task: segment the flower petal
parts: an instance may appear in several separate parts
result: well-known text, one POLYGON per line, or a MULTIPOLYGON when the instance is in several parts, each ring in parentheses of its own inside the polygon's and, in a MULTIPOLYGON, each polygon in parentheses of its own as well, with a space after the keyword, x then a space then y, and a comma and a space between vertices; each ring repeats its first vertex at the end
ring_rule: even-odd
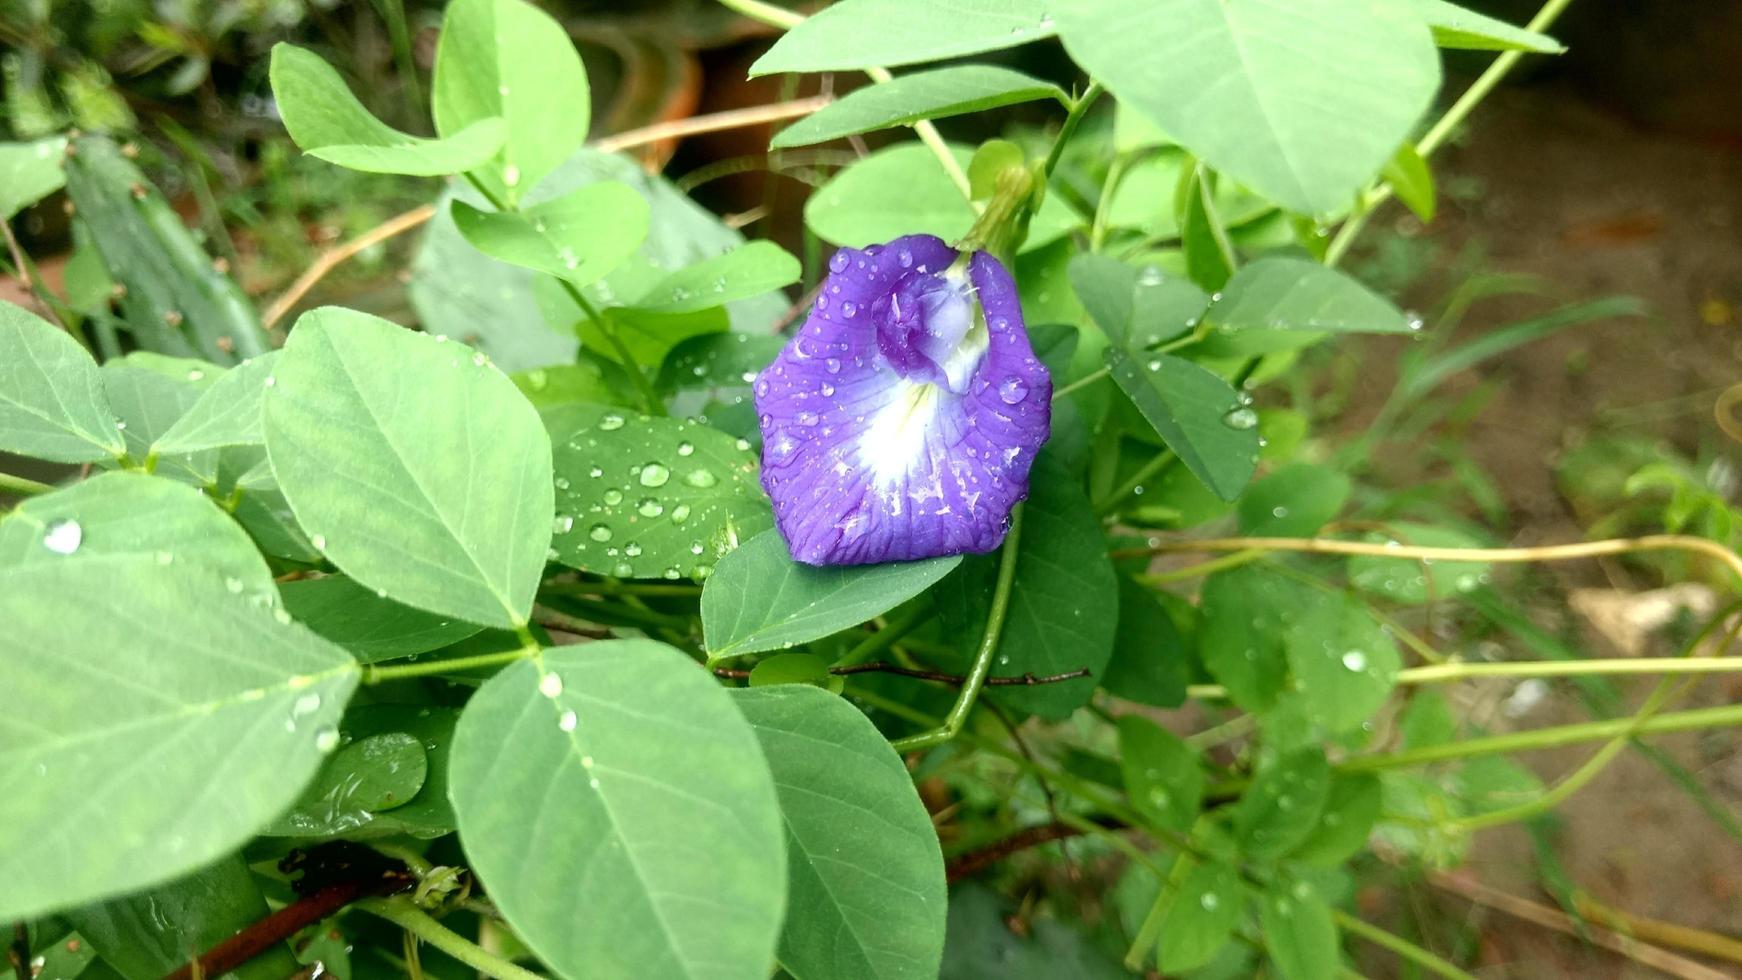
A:
POLYGON ((762 480, 793 558, 812 564, 862 564, 992 550, 1003 540, 1012 507, 1026 495, 1029 467, 1049 432, 1051 381, 1026 337, 1015 285, 1000 263, 981 252, 969 261, 965 280, 945 276, 958 254, 936 237, 919 235, 860 250, 842 249, 831 259, 829 276, 803 329, 756 381, 755 393, 764 439, 762 480), (890 331, 889 324, 914 314, 900 307, 901 296, 933 295, 951 289, 978 300, 978 314, 965 338, 948 296, 925 307, 939 311, 931 330, 890 331), (939 348, 941 334, 951 349, 939 348))

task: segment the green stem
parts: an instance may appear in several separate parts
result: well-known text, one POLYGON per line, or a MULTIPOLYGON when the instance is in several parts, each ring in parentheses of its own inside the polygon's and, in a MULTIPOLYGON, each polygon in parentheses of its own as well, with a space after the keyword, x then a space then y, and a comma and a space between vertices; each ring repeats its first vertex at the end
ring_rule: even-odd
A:
POLYGON ((1258 550, 1249 550, 1229 553, 1207 561, 1167 571, 1142 575, 1135 578, 1139 583, 1151 586, 1159 586, 1210 575, 1216 572, 1241 566, 1266 557, 1266 553, 1258 550))
POLYGON ((378 684, 393 680, 441 674, 511 663, 537 652, 536 645, 511 650, 424 662, 385 666, 370 664, 362 667, 361 683, 367 685, 378 684))
POLYGON ((0 472, 0 493, 23 497, 35 496, 52 492, 57 488, 52 485, 10 474, 0 472))
POLYGON ((1148 480, 1156 476, 1177 458, 1171 450, 1163 450, 1150 461, 1138 469, 1126 483, 1113 491, 1105 498, 1094 504, 1093 508, 1097 516, 1103 516, 1123 503, 1126 498, 1134 493, 1148 480))
POLYGON ((372 914, 395 924, 424 942, 485 975, 503 980, 547 980, 539 974, 521 967, 490 952, 450 930, 402 897, 384 899, 374 898, 358 901, 352 907, 372 914))
POLYGON ((684 584, 650 583, 637 583, 609 580, 605 581, 567 582, 545 583, 540 590, 548 594, 579 596, 622 595, 665 597, 698 597, 702 590, 700 586, 684 584))
MULTIPOLYGON (((1425 134, 1417 144, 1417 150, 1424 159, 1430 156, 1450 134, 1499 83, 1527 52, 1514 50, 1501 53, 1425 134)), ((1393 195, 1394 191, 1387 182, 1361 198, 1357 212, 1347 220, 1327 249, 1325 264, 1334 267, 1345 255, 1375 210, 1393 195)), ((1548 0, 1526 26, 1526 30, 1540 32, 1551 26, 1572 0, 1548 0)))
POLYGON ((579 287, 560 277, 558 281, 571 300, 580 308, 584 315, 601 333, 636 386, 646 409, 651 415, 665 415, 665 408, 643 370, 632 355, 613 324, 587 299, 579 287))
POLYGON ((1087 111, 1105 90, 1099 82, 1091 81, 1087 89, 1070 107, 1065 120, 1047 155, 1043 167, 1043 176, 1050 178, 1062 154, 1064 148, 1079 126, 1087 111))
POLYGON ((1553 748, 1585 742, 1605 740, 1621 735, 1661 734, 1742 725, 1742 705, 1727 705, 1658 715, 1634 727, 1637 720, 1631 717, 1574 724, 1427 746, 1395 753, 1355 756, 1336 767, 1343 772, 1376 771, 1492 755, 1553 748))
POLYGON ((928 620, 932 614, 931 607, 922 604, 911 609, 899 619, 885 624, 881 629, 862 640, 839 658, 833 666, 846 666, 869 661, 928 620))
MULTIPOLYGON (((1609 675, 1698 675, 1742 672, 1742 657, 1708 657, 1696 659, 1638 658, 1607 660, 1543 661, 1516 661, 1500 663, 1445 663, 1405 669, 1398 672, 1394 682, 1399 685, 1438 684, 1483 677, 1530 678, 1574 677, 1609 675)), ((1229 694, 1222 685, 1201 684, 1188 687, 1189 696, 1199 700, 1226 700, 1229 694)))
POLYGON ((1110 374, 1110 368, 1102 367, 1078 379, 1055 390, 1052 397, 1052 401, 1057 401, 1074 392, 1101 380, 1110 374))
POLYGON ((1475 976, 1462 970, 1436 954, 1401 937, 1346 913, 1339 909, 1332 908, 1333 919, 1342 930, 1391 951, 1436 975, 1451 980, 1478 980, 1475 976))
POLYGON ((1003 542, 997 576, 984 634, 974 660, 963 682, 956 701, 939 726, 935 729, 896 740, 892 745, 899 753, 928 748, 950 741, 960 732, 989 674, 1009 607, 1016 566, 1023 519, 1023 509, 1019 504, 1012 512, 1011 526, 1003 542))

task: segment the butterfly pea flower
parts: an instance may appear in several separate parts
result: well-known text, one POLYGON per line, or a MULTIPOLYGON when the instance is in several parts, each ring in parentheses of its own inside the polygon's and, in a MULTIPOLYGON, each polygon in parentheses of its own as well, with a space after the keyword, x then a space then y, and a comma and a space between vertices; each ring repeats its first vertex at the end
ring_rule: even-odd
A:
POLYGON ((762 484, 772 500, 777 525, 796 561, 817 565, 864 564, 995 550, 1008 530, 1012 508, 1027 494, 1030 466, 1050 431, 1051 378, 1029 343, 1014 282, 1002 264, 986 251, 960 253, 932 235, 913 235, 861 250, 843 247, 830 259, 829 273, 801 330, 755 381, 754 390, 763 440, 762 484))

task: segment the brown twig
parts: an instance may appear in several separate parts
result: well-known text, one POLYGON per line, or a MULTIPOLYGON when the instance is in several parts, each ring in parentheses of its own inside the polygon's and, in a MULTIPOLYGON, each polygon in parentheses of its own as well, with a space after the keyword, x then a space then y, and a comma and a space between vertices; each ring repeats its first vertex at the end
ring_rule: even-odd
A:
POLYGON ((771 333, 779 333, 810 308, 825 284, 827 280, 818 283, 787 310, 771 327, 771 333))
POLYGON ((18 240, 11 228, 9 221, 0 219, 0 234, 3 234, 12 259, 16 276, 24 290, 32 296, 36 304, 46 319, 66 331, 67 327, 43 295, 41 284, 35 281, 30 273, 27 259, 18 240))
POLYGON ((772 122, 803 116, 829 105, 834 99, 827 94, 776 103, 730 110, 659 123, 606 137, 595 142, 593 146, 601 151, 612 152, 666 140, 772 122))
MULTIPOLYGON (((1056 822, 1026 828, 986 846, 956 857, 946 863, 946 879, 951 884, 975 874, 1019 852, 1048 843, 1081 835, 1084 829, 1056 822)), ((1108 818, 1101 818, 1094 822, 1109 829, 1130 829, 1122 822, 1108 818)))
MULTIPOLYGON (((882 673, 957 685, 966 683, 962 675, 909 668, 885 662, 869 663, 830 667, 828 673, 839 676, 863 673, 882 673)), ((1092 672, 1087 667, 1073 671, 1050 675, 1037 675, 1029 673, 1014 677, 989 677, 984 682, 986 686, 1035 686, 1062 682, 1092 676, 1092 672)), ((730 679, 747 679, 752 671, 727 668, 713 668, 714 676, 730 679)))
POLYGON ((263 326, 269 330, 282 319, 316 284, 336 267, 367 248, 417 227, 429 221, 435 214, 435 206, 426 204, 397 215, 356 237, 324 252, 266 310, 262 319, 263 326))
POLYGON ((1730 975, 1615 931, 1597 926, 1580 924, 1562 912, 1460 876, 1436 872, 1430 874, 1429 880, 1435 887, 1478 904, 1562 933, 1582 938, 1667 974, 1687 980, 1734 980, 1730 975))

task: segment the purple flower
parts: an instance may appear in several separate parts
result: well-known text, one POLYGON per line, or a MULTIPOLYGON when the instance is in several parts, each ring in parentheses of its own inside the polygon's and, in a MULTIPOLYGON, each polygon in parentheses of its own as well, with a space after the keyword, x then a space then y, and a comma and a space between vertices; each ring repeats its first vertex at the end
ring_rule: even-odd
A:
POLYGON ((1051 379, 1028 342, 1014 281, 988 252, 960 255, 935 236, 914 235, 862 250, 843 248, 830 259, 830 273, 803 328, 755 381, 755 395, 764 442, 762 480, 793 559, 810 564, 864 564, 994 550, 1004 538, 1013 506, 1026 495, 1030 467, 1050 428, 1051 379))

